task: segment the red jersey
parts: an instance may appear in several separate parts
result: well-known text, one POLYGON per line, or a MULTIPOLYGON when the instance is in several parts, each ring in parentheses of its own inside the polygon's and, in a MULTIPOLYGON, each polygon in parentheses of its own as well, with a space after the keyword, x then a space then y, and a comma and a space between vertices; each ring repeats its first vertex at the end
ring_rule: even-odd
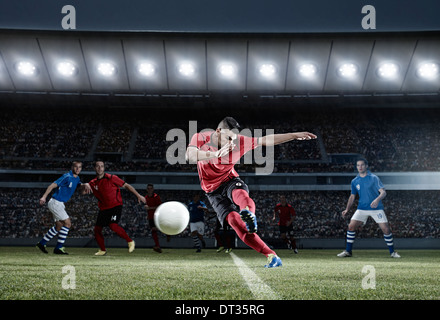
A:
POLYGON ((278 225, 283 226, 287 226, 287 222, 291 220, 291 217, 295 217, 296 215, 296 213, 293 207, 289 204, 285 205, 287 206, 282 206, 281 203, 278 203, 275 207, 275 211, 279 216, 279 220, 278 225))
MULTIPOLYGON (((215 190, 224 182, 240 175, 235 171, 234 166, 245 153, 258 147, 258 138, 255 138, 241 135, 237 135, 236 147, 229 153, 220 159, 212 159, 197 162, 198 173, 202 189, 208 193, 215 190)), ((189 145, 196 147, 200 150, 214 152, 218 150, 218 146, 211 143, 213 131, 205 131, 193 135, 189 145)))
POLYGON ((104 210, 110 209, 123 204, 122 199, 121 192, 120 188, 126 183, 117 176, 105 173, 103 178, 99 179, 95 178, 89 182, 89 184, 95 197, 98 199, 98 206, 101 211, 104 210))
MULTIPOLYGON (((151 196, 151 197, 147 195, 145 196, 146 200, 146 204, 150 207, 157 207, 162 203, 161 200, 160 196, 155 193, 151 196)), ((147 211, 148 213, 147 219, 150 220, 154 219, 154 214, 156 209, 150 209, 147 211)))

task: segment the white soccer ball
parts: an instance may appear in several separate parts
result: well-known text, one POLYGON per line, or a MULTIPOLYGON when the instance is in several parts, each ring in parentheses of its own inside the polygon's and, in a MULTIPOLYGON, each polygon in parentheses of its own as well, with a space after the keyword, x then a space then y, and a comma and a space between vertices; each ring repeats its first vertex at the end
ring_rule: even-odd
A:
POLYGON ((176 201, 170 201, 159 205, 155 212, 154 217, 154 221, 157 228, 163 233, 169 235, 176 235, 184 231, 188 224, 190 219, 189 212, 186 206, 180 202, 176 201))

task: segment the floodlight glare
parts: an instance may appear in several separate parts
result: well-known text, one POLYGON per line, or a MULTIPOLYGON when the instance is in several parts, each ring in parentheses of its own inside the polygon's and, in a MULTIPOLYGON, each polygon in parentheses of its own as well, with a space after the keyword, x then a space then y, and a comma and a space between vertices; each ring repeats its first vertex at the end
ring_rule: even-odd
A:
POLYGON ((397 77, 399 70, 399 66, 394 63, 389 62, 381 64, 377 70, 377 74, 380 75, 378 76, 384 79, 394 79, 397 77))
POLYGON ((338 68, 338 73, 341 77, 345 78, 350 79, 354 77, 358 74, 358 66, 352 63, 345 63, 338 68))
POLYGON ((144 62, 145 63, 140 63, 138 67, 138 71, 141 75, 146 77, 150 77, 156 74, 156 67, 152 63, 144 62))
POLYGON ((301 75, 302 76, 306 78, 312 78, 316 75, 318 71, 317 67, 313 64, 309 63, 304 63, 306 64, 302 64, 299 68, 299 72, 301 75))
POLYGON ((25 76, 32 76, 36 75, 37 71, 37 69, 35 65, 28 61, 21 61, 16 64, 16 70, 21 74, 25 76))
POLYGON ((417 70, 417 75, 421 78, 428 80, 431 80, 436 79, 439 73, 439 65, 436 63, 430 62, 427 62, 420 64, 417 70))
POLYGON ((78 71, 77 67, 71 62, 69 61, 61 61, 63 62, 59 62, 56 67, 59 74, 66 77, 70 77, 75 75, 78 71))
POLYGON ((195 67, 192 63, 188 62, 182 62, 178 67, 178 69, 179 73, 185 77, 190 77, 194 76, 196 71, 195 67))
POLYGON ((236 65, 235 65, 231 63, 223 63, 219 65, 218 70, 219 74, 224 78, 230 79, 235 77, 237 74, 237 70, 236 65))
POLYGON ((274 77, 276 75, 277 71, 275 65, 269 63, 263 64, 262 64, 259 69, 259 74, 265 78, 270 79, 274 77))
POLYGON ((109 77, 113 76, 116 72, 116 68, 112 63, 108 62, 103 62, 98 64, 97 69, 98 71, 102 76, 109 77))

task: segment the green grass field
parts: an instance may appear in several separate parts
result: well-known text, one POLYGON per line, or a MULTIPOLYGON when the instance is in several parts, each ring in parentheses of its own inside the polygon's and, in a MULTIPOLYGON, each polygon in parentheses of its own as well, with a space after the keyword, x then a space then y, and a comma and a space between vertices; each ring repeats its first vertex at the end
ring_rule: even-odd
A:
POLYGON ((301 250, 298 255, 286 250, 276 250, 283 261, 283 268, 265 269, 266 257, 249 249, 235 249, 232 254, 218 253, 212 249, 207 249, 200 253, 187 249, 165 249, 162 254, 154 253, 152 249, 140 248, 129 254, 126 249, 109 248, 107 256, 95 257, 95 248, 68 248, 69 256, 59 256, 51 253, 44 255, 33 247, 0 247, 0 300, 182 300, 276 300, 440 300, 440 251, 430 250, 400 250, 401 259, 391 259, 386 250, 357 250, 352 258, 339 258, 335 256, 341 250, 301 250))

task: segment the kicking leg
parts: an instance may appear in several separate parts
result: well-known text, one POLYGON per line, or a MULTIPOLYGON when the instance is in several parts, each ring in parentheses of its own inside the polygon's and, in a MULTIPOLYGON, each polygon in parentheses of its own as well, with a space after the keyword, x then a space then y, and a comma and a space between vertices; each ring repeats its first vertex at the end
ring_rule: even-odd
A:
POLYGON ((243 189, 234 189, 232 192, 232 198, 235 204, 237 204, 240 208, 240 215, 241 219, 245 222, 247 229, 249 233, 253 233, 257 232, 257 220, 255 214, 256 207, 254 202, 249 196, 248 192, 243 189))
POLYGON ((259 236, 255 233, 248 233, 246 226, 237 212, 230 212, 226 218, 226 220, 229 224, 235 231, 241 240, 247 245, 256 251, 261 253, 265 255, 268 259, 268 263, 265 267, 271 268, 273 267, 277 267, 282 265, 281 259, 277 256, 275 252, 269 248, 259 236))

